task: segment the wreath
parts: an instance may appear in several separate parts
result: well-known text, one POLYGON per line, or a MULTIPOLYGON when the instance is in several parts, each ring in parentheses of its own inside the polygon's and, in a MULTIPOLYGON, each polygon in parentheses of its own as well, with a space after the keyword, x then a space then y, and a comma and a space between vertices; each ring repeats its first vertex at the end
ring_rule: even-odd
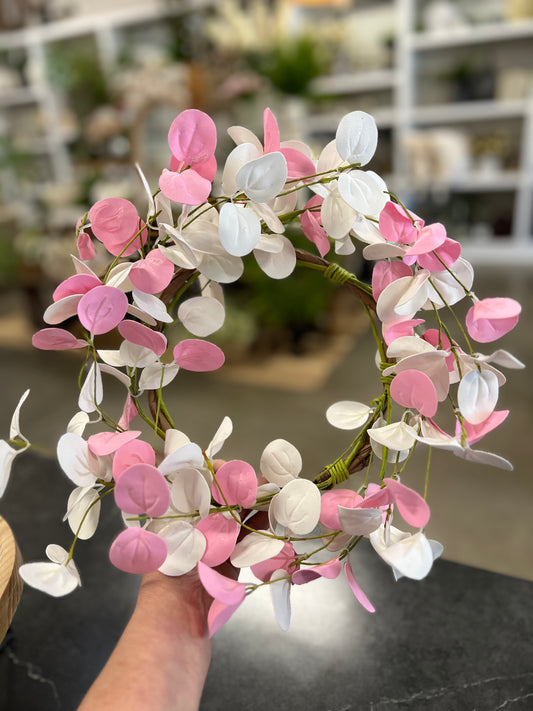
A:
MULTIPOLYGON (((270 586, 277 621, 284 630, 289 626, 291 586, 343 575, 359 603, 371 613, 375 610, 353 573, 359 541, 367 537, 376 553, 390 566, 396 578, 424 579, 443 547, 424 534, 431 514, 425 495, 407 486, 407 468, 416 447, 441 448, 467 460, 511 470, 508 460, 472 446, 505 419, 509 411, 496 410, 499 388, 506 379, 497 367, 524 367, 512 354, 500 349, 488 355, 477 352, 473 343, 490 343, 514 328, 521 306, 511 298, 477 298, 472 289, 474 271, 442 224, 427 224, 390 193, 382 179, 366 167, 376 150, 378 133, 372 116, 357 110, 341 118, 335 137, 314 160, 309 147, 298 141, 281 141, 275 117, 268 108, 264 113, 264 143, 244 126, 227 130, 235 143, 217 180, 216 127, 209 115, 192 108, 179 114, 169 129, 170 167, 162 171, 155 194, 139 169, 149 202, 144 220, 130 201, 120 198, 99 199, 76 224, 77 256, 73 257, 75 273, 59 284, 43 317, 48 326, 33 335, 33 346, 46 350, 80 349, 85 353, 76 412, 57 443, 58 464, 75 486, 68 500, 66 517, 75 537, 69 551, 54 543, 46 548, 47 562, 24 563, 19 571, 25 582, 56 597, 72 592, 81 582, 74 558, 76 542, 94 535, 103 499, 113 500, 123 515, 124 529, 110 545, 110 561, 123 571, 140 574, 157 570, 174 577, 195 570, 213 601, 209 614, 210 635, 226 622, 247 596, 261 586, 270 586), (237 281, 243 273, 243 257, 251 253, 268 278, 286 279, 296 267, 312 269, 352 291, 366 313, 377 344, 377 395, 369 404, 347 400, 332 404, 325 414, 330 425, 351 432, 345 451, 318 472, 302 474, 302 457, 295 446, 283 438, 265 444, 257 471, 248 461, 216 459, 233 427, 227 416, 209 443, 191 442, 165 404, 164 394, 182 370, 206 372, 221 368, 225 358, 222 349, 207 338, 224 324, 225 311, 222 285, 237 281), (363 244, 362 256, 373 263, 371 285, 326 257, 333 247, 337 255, 350 255, 356 242, 363 244), (104 385, 111 377, 126 388, 122 413, 112 413, 105 407, 104 385), (294 248, 287 228, 296 224, 310 242, 313 253, 294 248), (118 349, 101 348, 99 336, 112 332, 121 340, 118 349), (106 251, 106 268, 99 276, 90 265, 96 263, 96 246, 106 251), (456 427, 450 434, 437 424, 442 411, 451 414, 456 427), (465 298, 471 302, 464 324, 454 311, 453 306, 465 298), (192 337, 177 341, 171 326, 179 321, 192 337), (219 569, 228 560, 239 573, 237 580, 219 569), (144 420, 152 439, 131 425, 144 420), (342 484, 358 472, 360 476, 350 488, 342 484)), ((13 414, 9 441, 1 441, 0 496, 5 488, 14 458, 30 446, 20 429, 19 416, 26 391, 13 414)))

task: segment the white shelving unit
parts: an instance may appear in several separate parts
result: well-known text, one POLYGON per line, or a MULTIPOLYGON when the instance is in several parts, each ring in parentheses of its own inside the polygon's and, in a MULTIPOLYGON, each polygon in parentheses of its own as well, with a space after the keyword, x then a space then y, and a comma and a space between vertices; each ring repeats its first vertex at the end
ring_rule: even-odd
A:
MULTIPOLYGON (((404 138, 414 131, 436 128, 475 127, 488 125, 492 122, 518 122, 521 135, 518 165, 513 170, 475 171, 455 176, 447 185, 451 202, 466 193, 484 195, 490 200, 504 193, 513 193, 513 232, 507 237, 485 237, 481 242, 464 235, 455 235, 463 242, 465 255, 477 263, 533 264, 533 97, 511 100, 458 101, 425 105, 419 99, 419 69, 437 53, 451 56, 458 51, 471 48, 485 48, 488 56, 496 45, 503 54, 519 41, 533 40, 533 20, 474 25, 440 33, 416 32, 417 0, 391 0, 391 12, 396 13, 397 33, 393 68, 321 78, 313 84, 313 92, 318 96, 337 96, 341 102, 350 96, 356 108, 359 96, 390 89, 390 105, 369 109, 376 119, 379 129, 390 130, 392 135, 392 175, 388 177, 395 190, 408 199, 409 193, 405 155, 401 148, 404 138)), ((334 131, 340 116, 335 112, 310 117, 309 132, 321 134, 334 131)), ((533 68, 533 52, 530 63, 533 68)))
MULTIPOLYGON (((396 39, 392 67, 323 77, 314 82, 313 91, 316 96, 334 96, 339 105, 358 107, 358 97, 381 96, 382 100, 369 108, 381 129, 390 133, 391 166, 389 184, 403 197, 409 200, 406 159, 402 147, 410 132, 438 128, 462 128, 466 130, 498 124, 520 137, 517 164, 505 169, 489 172, 475 171, 454 176, 448 185, 450 201, 471 195, 486 196, 490 202, 504 195, 513 202, 512 234, 504 237, 486 237, 481 243, 464 235, 452 235, 462 240, 467 256, 477 262, 533 263, 533 97, 509 100, 452 101, 424 104, 420 95, 420 70, 438 56, 453 58, 456 54, 476 48, 489 58, 494 53, 516 52, 516 42, 533 44, 533 20, 478 25, 435 33, 415 32, 418 0, 390 0, 390 11, 395 14, 396 39), (391 100, 382 104, 387 95, 391 100)), ((118 34, 123 28, 141 27, 170 15, 200 10, 214 4, 217 0, 182 0, 171 5, 161 0, 146 5, 83 16, 0 34, 0 53, 12 50, 22 51, 33 66, 46 67, 46 50, 51 43, 91 35, 95 40, 100 63, 104 69, 114 66, 119 51, 118 34)), ((36 155, 49 157, 53 179, 63 183, 72 177, 73 169, 68 142, 59 125, 59 105, 43 69, 30 85, 7 90, 0 95, 0 114, 22 107, 37 107, 46 119, 46 134, 29 145, 36 155)), ((305 129, 311 134, 333 133, 343 111, 333 108, 323 113, 309 116, 305 129)))

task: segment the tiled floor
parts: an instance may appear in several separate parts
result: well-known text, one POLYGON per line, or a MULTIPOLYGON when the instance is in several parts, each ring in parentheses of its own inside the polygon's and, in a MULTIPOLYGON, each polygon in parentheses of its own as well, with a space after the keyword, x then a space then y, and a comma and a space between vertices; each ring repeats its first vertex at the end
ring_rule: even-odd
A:
MULTIPOLYGON (((501 428, 487 437, 479 446, 511 459, 516 469, 511 473, 465 462, 448 453, 434 452, 429 483, 429 500, 433 511, 427 533, 444 544, 444 558, 533 580, 532 534, 533 480, 531 465, 531 410, 533 402, 533 383, 530 371, 506 371, 508 381, 501 392, 499 408, 511 408, 511 415, 501 428)), ((179 426, 204 447, 224 415, 229 414, 234 422, 234 433, 222 453, 227 458, 244 458, 257 465, 262 448, 272 439, 282 436, 294 443, 303 454, 306 473, 311 475, 341 452, 347 442, 345 434, 328 426, 324 419, 325 407, 340 399, 368 400, 377 394, 377 381, 369 367, 375 349, 370 334, 362 334, 353 348, 332 355, 336 364, 325 383, 308 392, 241 384, 234 371, 210 376, 181 372, 169 398, 170 409, 178 414, 179 426)), ((71 355, 38 352, 28 346, 28 335, 32 330, 17 311, 18 300, 6 294, 0 309, 0 373, 2 380, 2 405, 0 415, 0 436, 6 436, 13 407, 26 387, 31 387, 31 396, 21 415, 22 425, 29 438, 50 453, 51 443, 57 440, 74 411, 79 360, 71 355)), ((478 269, 475 287, 479 297, 501 295, 511 296, 522 302, 524 310, 519 327, 502 340, 501 346, 511 351, 529 366, 532 361, 531 313, 533 306, 533 272, 526 269, 508 269, 502 273, 478 269)), ((405 482, 421 489, 425 475, 425 455, 417 457, 405 482)), ((49 490, 43 482, 36 482, 45 503, 49 490)), ((0 502, 0 511, 9 521, 9 513, 0 502)), ((122 400, 123 393, 116 391, 117 403, 122 400)), ((28 526, 33 514, 28 509, 28 526)))

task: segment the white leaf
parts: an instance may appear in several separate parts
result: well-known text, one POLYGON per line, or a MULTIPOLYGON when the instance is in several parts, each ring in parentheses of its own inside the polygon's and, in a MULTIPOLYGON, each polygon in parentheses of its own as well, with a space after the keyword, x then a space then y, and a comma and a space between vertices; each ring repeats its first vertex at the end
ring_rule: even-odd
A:
POLYGON ((4 440, 0 440, 0 497, 2 497, 7 486, 10 476, 13 463, 17 455, 25 449, 21 449, 17 450, 12 447, 4 440))
POLYGON ((80 436, 82 436, 85 430, 86 425, 91 421, 88 414, 84 412, 80 411, 73 416, 69 422, 67 426, 67 432, 74 433, 80 436))
POLYGON ((525 368, 525 364, 507 351, 502 349, 499 349, 489 355, 477 354, 478 361, 486 363, 491 362, 502 367, 506 367, 510 369, 521 369, 525 368))
POLYGON ((178 241, 175 239, 175 244, 168 246, 159 245, 158 248, 165 257, 174 264, 180 267, 188 269, 193 269, 197 268, 199 261, 197 256, 188 244, 183 240, 178 241))
POLYGON ((197 469, 191 468, 185 468, 180 470, 178 475, 174 477, 170 490, 172 502, 178 511, 184 513, 191 513, 198 511, 201 518, 205 518, 209 513, 211 498, 211 490, 205 479, 197 469))
POLYGON ((189 299, 181 303, 177 311, 178 318, 189 332, 195 335, 203 338, 215 332, 223 326, 225 318, 225 310, 224 305, 214 298, 206 296, 197 296, 189 299))
POLYGON ((250 207, 274 234, 283 234, 285 229, 284 225, 275 213, 270 204, 251 202, 250 207))
POLYGON ((216 282, 225 284, 237 281, 241 276, 244 270, 244 265, 241 258, 225 253, 222 255, 203 254, 199 269, 204 276, 216 282))
POLYGON ((222 179, 222 188, 223 194, 232 197, 238 190, 236 179, 237 174, 243 166, 259 157, 262 152, 262 147, 254 145, 250 142, 240 142, 229 154, 224 167, 222 179))
POLYGON ((282 153, 276 151, 265 154, 245 164, 238 172, 235 178, 237 187, 241 190, 252 200, 259 203, 264 203, 275 198, 284 186, 287 179, 287 162, 282 153))
POLYGON ((472 286, 474 277, 474 272, 470 263, 460 256, 455 264, 447 270, 432 273, 430 282, 428 288, 428 298, 429 302, 423 307, 426 309, 432 309, 434 304, 437 308, 441 308, 445 305, 444 300, 448 306, 456 304, 465 297, 465 290, 462 285, 467 289, 470 290, 472 286), (431 285, 434 284, 435 288, 431 285))
POLYGON ((145 367, 139 380, 139 390, 156 390, 160 388, 165 387, 174 379, 179 371, 179 367, 176 363, 164 364, 158 361, 145 367))
POLYGON ((216 432, 206 450, 206 454, 209 459, 212 459, 220 450, 228 438, 232 434, 233 428, 233 424, 231 419, 227 416, 225 416, 216 432))
POLYGON ((184 433, 178 430, 174 429, 168 429, 165 434, 164 455, 166 457, 173 452, 180 448, 186 444, 190 443, 189 437, 184 433))
POLYGON ((63 298, 47 307, 43 315, 44 322, 50 325, 56 325, 63 322, 67 319, 77 315, 77 308, 83 294, 75 294, 63 298))
POLYGON ((168 554, 166 560, 158 570, 166 575, 173 576, 183 575, 193 569, 205 552, 206 544, 205 536, 191 524, 182 521, 169 524, 158 530, 157 534, 163 539, 167 546, 168 554))
POLYGON ((280 628, 284 631, 288 631, 290 626, 291 612, 290 594, 291 584, 286 570, 282 569, 278 569, 272 573, 270 580, 274 582, 269 585, 273 608, 276 620, 280 628))
POLYGON ((386 545, 384 528, 370 534, 370 540, 378 555, 403 576, 417 580, 425 578, 431 569, 433 562, 433 553, 430 543, 421 531, 413 535, 405 534, 396 537, 390 545, 386 545))
POLYGON ((368 433, 371 440, 391 450, 399 451, 408 450, 412 447, 416 439, 416 430, 402 421, 383 426, 369 429, 368 433))
POLYGON ((357 163, 364 165, 370 161, 374 154, 377 146, 378 134, 376 123, 373 117, 367 113, 362 111, 354 111, 344 116, 339 123, 336 133, 336 148, 341 158, 349 163, 357 163))
POLYGON ((372 171, 353 170, 355 171, 345 172, 340 175, 338 179, 338 191, 343 200, 355 210, 359 213, 373 217, 378 215, 384 207, 389 198, 385 191, 387 190, 386 184, 372 171))
POLYGON ((234 566, 239 568, 251 566, 269 559, 277 555, 282 549, 284 545, 284 540, 271 537, 267 531, 261 532, 254 532, 247 535, 236 545, 230 557, 231 562, 234 566))
POLYGON ((98 459, 90 450, 87 442, 80 435, 73 433, 66 433, 60 437, 57 447, 57 455, 60 466, 64 472, 75 485, 82 487, 93 486, 99 474, 99 464, 98 459))
POLYGON ((507 471, 513 471, 513 464, 506 459, 498 455, 480 450, 476 450, 466 447, 451 450, 456 456, 471 462, 492 466, 507 471))
POLYGON ((294 271, 297 260, 295 248, 291 242, 284 236, 278 236, 277 239, 281 242, 282 248, 279 252, 266 251, 259 249, 254 249, 254 255, 257 262, 260 267, 270 278, 277 279, 283 279, 289 276, 294 271))
POLYGON ((158 468, 161 474, 172 477, 179 473, 182 469, 191 467, 197 469, 201 469, 205 463, 201 448, 195 443, 189 443, 170 453, 160 464, 158 468))
POLYGON ((343 200, 338 191, 334 189, 327 194, 321 207, 321 219, 323 227, 331 238, 335 240, 344 238, 351 228, 356 216, 356 211, 343 200))
POLYGON ((344 430, 350 430, 360 428, 368 419, 368 417, 371 412, 371 408, 362 403, 351 401, 340 401, 331 405, 326 412, 326 420, 334 427, 344 430))
POLYGON ((220 241, 226 251, 233 256, 241 257, 251 252, 259 241, 261 233, 261 228, 260 221, 256 214, 251 210, 240 204, 226 203, 221 209, 219 217, 219 233, 220 241))
MULTIPOLYGON (((157 321, 168 323, 173 323, 173 318, 168 313, 165 304, 157 297, 153 295, 144 293, 134 288, 133 293, 134 304, 143 312, 157 321)), ((127 312, 131 312, 129 308, 127 312)))
POLYGON ((313 482, 303 479, 294 479, 283 487, 281 491, 271 500, 271 507, 275 520, 280 524, 288 528, 296 535, 304 535, 310 533, 319 522, 321 499, 320 491, 313 482))
POLYGON ((125 365, 136 368, 144 368, 154 363, 159 359, 152 349, 124 340, 121 345, 119 351, 119 357, 125 365))
POLYGON ((497 403, 499 392, 498 380, 496 375, 490 371, 486 370, 480 372, 477 370, 472 370, 461 379, 458 389, 458 406, 465 419, 472 424, 478 424, 487 419, 494 410, 497 403))
POLYGON ((90 368, 82 387, 80 393, 78 400, 78 405, 79 409, 87 413, 94 412, 102 401, 103 397, 103 388, 100 367, 97 363, 93 363, 90 368))
POLYGON ((294 479, 297 478, 302 468, 302 458, 297 448, 289 442, 284 439, 277 439, 270 442, 263 451, 260 461, 260 470, 263 475, 270 482, 275 484, 280 487, 284 486, 294 479))
POLYGON ((27 439, 21 434, 19 421, 20 411, 21 407, 27 398, 31 390, 27 389, 23 394, 20 399, 15 409, 11 420, 10 429, 10 440, 15 440, 20 438, 27 442, 27 439))
POLYGON ((115 287, 126 293, 131 292, 134 287, 129 278, 129 274, 134 264, 130 262, 118 263, 114 268, 112 268, 105 282, 106 285, 115 287))
POLYGON ((77 487, 72 492, 69 497, 67 505, 67 519, 72 532, 77 535, 79 539, 86 540, 92 537, 97 528, 100 514, 101 503, 99 500, 99 492, 91 487, 77 487))
POLYGON ((72 561, 66 566, 51 562, 45 562, 29 563, 22 565, 19 569, 19 573, 25 583, 54 597, 59 597, 71 593, 80 583, 79 575, 72 561))
POLYGON ((357 509, 338 506, 339 518, 343 532, 350 534, 350 536, 358 536, 367 535, 379 528, 382 522, 382 512, 377 509, 357 509))

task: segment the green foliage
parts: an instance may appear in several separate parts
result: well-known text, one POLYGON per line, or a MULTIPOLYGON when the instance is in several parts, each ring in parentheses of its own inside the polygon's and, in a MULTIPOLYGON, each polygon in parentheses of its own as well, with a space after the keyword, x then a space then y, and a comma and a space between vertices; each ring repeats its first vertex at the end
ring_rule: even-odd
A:
POLYGON ((269 54, 258 54, 250 56, 250 64, 258 73, 268 78, 273 85, 283 93, 293 95, 305 95, 309 85, 312 80, 325 72, 326 59, 315 39, 309 35, 300 35, 277 45, 269 54))

